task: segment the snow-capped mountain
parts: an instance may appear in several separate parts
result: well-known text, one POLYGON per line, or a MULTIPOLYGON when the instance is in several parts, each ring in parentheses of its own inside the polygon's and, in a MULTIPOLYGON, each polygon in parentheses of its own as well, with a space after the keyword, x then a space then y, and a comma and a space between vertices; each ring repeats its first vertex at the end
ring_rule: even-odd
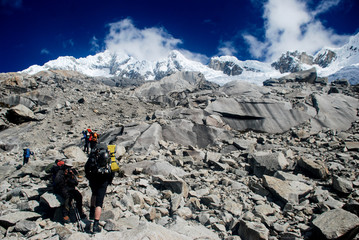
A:
POLYGON ((152 80, 157 80, 178 71, 198 71, 204 74, 206 79, 221 85, 233 80, 238 80, 251 82, 260 85, 266 80, 270 78, 277 78, 282 76, 289 72, 294 72, 311 68, 316 67, 319 76, 324 77, 328 77, 329 81, 344 78, 348 79, 351 84, 358 84, 359 66, 359 33, 351 38, 349 42, 340 48, 326 48, 321 50, 314 56, 307 55, 306 53, 292 52, 288 52, 284 54, 275 62, 271 64, 253 60, 241 61, 232 56, 213 57, 208 65, 186 58, 183 54, 176 50, 171 51, 167 57, 156 61, 138 60, 125 54, 114 53, 107 50, 103 52, 83 58, 76 58, 68 56, 64 57, 60 57, 55 60, 49 61, 42 66, 34 65, 22 71, 23 73, 32 74, 45 70, 53 69, 70 70, 77 71, 86 75, 99 77, 111 77, 115 76, 129 79, 152 80))
POLYGON ((324 77, 328 77, 329 82, 338 79, 346 79, 353 85, 358 84, 359 82, 359 61, 359 33, 350 38, 348 43, 339 48, 324 48, 318 52, 315 56, 310 56, 305 53, 293 52, 288 52, 284 54, 275 62, 270 65, 282 73, 289 72, 294 72, 302 70, 306 70, 310 68, 315 67, 319 76, 324 77))

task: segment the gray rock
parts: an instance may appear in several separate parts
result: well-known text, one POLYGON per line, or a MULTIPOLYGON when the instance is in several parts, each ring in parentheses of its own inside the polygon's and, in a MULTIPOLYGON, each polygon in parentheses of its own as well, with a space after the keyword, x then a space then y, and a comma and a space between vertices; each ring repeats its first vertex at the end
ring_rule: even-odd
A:
POLYGON ((224 129, 194 123, 188 120, 180 119, 176 120, 172 120, 169 124, 162 127, 163 135, 163 139, 166 141, 176 142, 185 146, 189 145, 193 146, 197 146, 201 148, 204 148, 210 145, 215 145, 217 138, 226 139, 231 139, 232 137, 228 131, 224 129))
POLYGON ((20 124, 24 122, 33 121, 37 120, 34 114, 30 109, 25 106, 21 104, 20 104, 10 108, 7 112, 6 117, 8 121, 16 124, 20 124))
POLYGON ((242 239, 253 240, 267 240, 269 236, 269 231, 265 226, 264 224, 255 222, 250 222, 242 220, 240 220, 238 228, 238 234, 242 239))
POLYGON ((340 94, 330 95, 319 95, 317 94, 313 96, 313 104, 316 109, 317 114, 311 121, 311 127, 313 131, 325 128, 329 128, 334 130, 343 131, 348 130, 352 126, 352 122, 356 121, 358 118, 357 113, 358 99, 348 96, 340 94))
POLYGON ((359 150, 359 142, 351 142, 347 141, 349 142, 345 142, 345 145, 348 150, 351 151, 359 150))
POLYGON ((299 199, 300 198, 306 196, 312 189, 312 187, 302 182, 294 181, 284 181, 277 178, 265 175, 263 176, 264 186, 271 192, 281 200, 285 202, 285 203, 290 202, 298 203, 299 199))
POLYGON ((166 177, 167 176, 171 174, 177 175, 177 176, 181 177, 186 175, 186 173, 183 169, 176 167, 165 161, 160 160, 150 161, 146 161, 124 165, 120 168, 123 169, 127 175, 131 175, 136 168, 142 168, 142 172, 149 175, 161 175, 166 177))
POLYGON ((279 81, 292 82, 300 82, 315 83, 315 82, 317 78, 317 73, 315 68, 313 68, 303 71, 292 73, 279 79, 279 81))
POLYGON ((281 170, 285 170, 289 165, 289 164, 282 152, 276 153, 261 152, 257 152, 253 154, 251 158, 249 158, 249 163, 253 170, 254 174, 258 177, 262 177, 264 174, 269 175, 273 175, 276 171, 281 170))
POLYGON ((206 111, 222 115, 222 119, 233 129, 241 131, 252 130, 270 133, 281 133, 287 131, 292 127, 299 125, 310 119, 309 115, 297 109, 293 109, 290 103, 284 101, 280 102, 271 100, 265 100, 259 99, 248 102, 242 102, 232 98, 219 98, 215 101, 210 103, 206 109, 206 111))
POLYGON ((152 177, 152 181, 160 185, 160 188, 165 189, 171 190, 173 192, 181 195, 186 198, 187 198, 189 191, 189 189, 187 183, 183 180, 178 177, 177 176, 175 180, 167 179, 164 178, 164 177, 160 175, 157 175, 152 177))
POLYGON ((270 89, 265 87, 257 86, 257 85, 241 81, 234 81, 227 83, 220 88, 221 92, 222 91, 227 95, 231 97, 237 97, 243 99, 256 99, 260 98, 264 95, 270 93, 270 89))
POLYGON ((349 212, 342 209, 336 209, 325 212, 313 220, 313 225, 316 226, 327 239, 336 239, 347 234, 350 235, 345 238, 347 239, 351 239, 351 237, 354 237, 358 230, 359 224, 359 217, 349 212))
POLYGON ((201 203, 202 203, 208 206, 219 206, 220 204, 220 197, 217 195, 212 194, 208 195, 201 197, 201 203))
POLYGON ((171 225, 170 223, 169 230, 171 230, 177 232, 192 239, 206 239, 215 240, 220 239, 218 235, 214 232, 208 229, 204 226, 193 222, 188 222, 178 217, 171 225))
POLYGON ((35 222, 27 220, 20 220, 20 221, 16 223, 15 228, 15 230, 19 232, 26 233, 33 230, 38 226, 35 222))
POLYGON ((47 192, 40 196, 40 201, 45 203, 51 208, 55 208, 60 207, 63 201, 62 197, 58 195, 53 194, 48 192, 47 192))
POLYGON ((23 211, 19 211, 17 212, 11 213, 4 215, 0 216, 0 225, 6 227, 12 226, 16 224, 18 222, 22 220, 33 220, 41 217, 41 215, 37 213, 33 212, 23 211))
POLYGON ((209 67, 214 69, 215 70, 219 70, 226 74, 230 76, 240 75, 243 71, 243 69, 237 64, 231 61, 219 61, 218 59, 214 59, 212 57, 208 66, 209 67))
POLYGON ((301 157, 299 161, 298 162, 298 166, 302 169, 303 173, 311 177, 317 178, 320 179, 325 179, 328 175, 328 170, 324 163, 324 162, 318 160, 314 160, 310 158, 305 157, 301 157))
POLYGON ((353 191, 353 186, 352 182, 338 176, 333 176, 332 181, 332 185, 335 190, 345 194, 348 194, 353 191))
POLYGON ((160 125, 156 123, 154 123, 144 132, 142 134, 139 138, 138 137, 135 144, 132 148, 133 151, 141 153, 148 153, 152 151, 153 150, 158 150, 159 148, 159 143, 162 139, 162 129, 160 125))

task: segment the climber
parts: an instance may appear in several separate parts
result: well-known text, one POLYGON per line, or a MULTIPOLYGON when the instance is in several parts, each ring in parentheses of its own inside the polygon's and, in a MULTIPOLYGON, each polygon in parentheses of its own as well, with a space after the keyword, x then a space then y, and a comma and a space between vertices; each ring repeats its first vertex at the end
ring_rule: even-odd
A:
POLYGON ((28 148, 24 148, 23 151, 24 149, 23 158, 24 158, 23 161, 23 165, 27 164, 29 160, 30 156, 30 155, 34 155, 34 153, 28 148))
POLYGON ((100 150, 91 155, 85 165, 85 171, 86 177, 89 181, 89 183, 92 193, 90 205, 90 220, 94 220, 92 232, 100 232, 99 221, 101 215, 103 203, 107 188, 110 183, 111 185, 114 175, 114 174, 111 170, 110 164, 111 160, 107 148, 105 149, 98 149, 100 150))
POLYGON ((80 192, 75 188, 78 184, 77 177, 76 178, 77 171, 74 169, 72 169, 72 164, 67 159, 65 164, 61 166, 57 172, 56 176, 54 180, 54 192, 60 195, 64 200, 64 205, 62 210, 63 216, 63 223, 70 223, 69 213, 71 205, 71 201, 74 200, 76 201, 76 208, 77 208, 81 218, 86 218, 86 214, 83 212, 82 205, 83 207, 82 200, 82 196, 80 192))
POLYGON ((85 140, 84 145, 84 149, 83 151, 87 153, 88 154, 89 154, 89 150, 90 140, 92 130, 89 128, 85 129, 87 130, 82 131, 83 137, 82 136, 81 140, 83 139, 85 140))
POLYGON ((97 142, 98 142, 99 134, 97 132, 93 131, 92 130, 91 135, 89 139, 90 145, 91 150, 96 148, 97 142))

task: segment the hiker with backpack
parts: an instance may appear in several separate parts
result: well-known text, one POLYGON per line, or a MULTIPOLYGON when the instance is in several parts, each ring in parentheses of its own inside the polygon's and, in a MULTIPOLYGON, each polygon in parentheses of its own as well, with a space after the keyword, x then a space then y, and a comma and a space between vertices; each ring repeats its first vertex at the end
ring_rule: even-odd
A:
POLYGON ((64 205, 62 209, 63 217, 63 223, 69 223, 70 221, 69 214, 71 206, 71 203, 74 199, 76 203, 76 208, 77 208, 81 218, 86 218, 86 214, 83 212, 82 205, 83 207, 82 200, 82 194, 78 191, 76 187, 78 185, 77 176, 76 178, 77 171, 74 169, 72 169, 72 164, 67 161, 63 164, 60 164, 55 177, 53 185, 55 193, 60 195, 64 200, 64 205))
POLYGON ((92 131, 89 139, 90 145, 91 150, 96 148, 96 146, 98 142, 99 134, 97 132, 93 131, 92 131))
POLYGON ((81 140, 84 139, 84 149, 83 151, 87 153, 88 154, 89 154, 90 140, 92 130, 89 128, 87 129, 83 131, 82 130, 83 138, 82 136, 81 140))
POLYGON ((30 155, 34 155, 34 153, 28 148, 24 148, 23 151, 24 151, 23 154, 23 165, 27 164, 29 160, 30 156, 30 155))
POLYGON ((96 151, 93 151, 85 165, 85 175, 89 182, 92 193, 90 205, 90 220, 94 220, 92 232, 100 232, 101 230, 99 225, 99 221, 101 216, 102 208, 104 199, 108 185, 111 184, 115 174, 111 170, 110 162, 111 162, 110 156, 107 148, 103 148, 96 151))

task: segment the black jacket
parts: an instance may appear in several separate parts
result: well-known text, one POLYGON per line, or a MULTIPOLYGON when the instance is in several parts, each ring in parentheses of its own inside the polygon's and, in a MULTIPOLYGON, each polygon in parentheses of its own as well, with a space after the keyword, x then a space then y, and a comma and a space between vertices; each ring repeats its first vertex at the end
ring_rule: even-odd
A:
POLYGON ((75 189, 78 184, 77 178, 72 169, 67 169, 67 171, 66 172, 66 168, 62 168, 59 170, 58 171, 54 180, 54 191, 64 196, 65 198, 69 193, 70 191, 75 189))

